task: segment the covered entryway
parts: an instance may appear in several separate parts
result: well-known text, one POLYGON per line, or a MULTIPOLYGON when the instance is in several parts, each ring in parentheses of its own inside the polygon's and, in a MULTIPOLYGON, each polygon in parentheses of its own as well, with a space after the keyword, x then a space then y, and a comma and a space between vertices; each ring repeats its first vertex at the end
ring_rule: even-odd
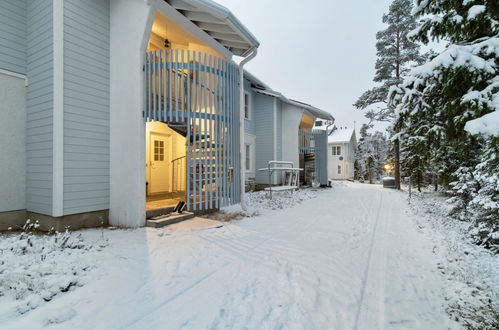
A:
POLYGON ((176 130, 161 122, 148 122, 146 125, 146 192, 147 196, 146 201, 146 211, 175 206, 178 202, 186 200, 186 137, 176 130))

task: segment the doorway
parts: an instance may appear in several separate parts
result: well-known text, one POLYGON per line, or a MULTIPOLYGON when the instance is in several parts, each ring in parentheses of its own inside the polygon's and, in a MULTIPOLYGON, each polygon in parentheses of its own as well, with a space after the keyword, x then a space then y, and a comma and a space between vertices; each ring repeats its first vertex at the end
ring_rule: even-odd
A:
POLYGON ((160 193, 171 192, 172 188, 171 176, 172 144, 172 136, 153 132, 151 132, 149 146, 150 146, 149 155, 150 177, 150 181, 149 194, 156 194, 160 193))
POLYGON ((146 211, 160 209, 174 206, 180 201, 186 201, 186 139, 184 131, 175 126, 170 127, 169 125, 161 122, 146 122, 146 129, 146 211))

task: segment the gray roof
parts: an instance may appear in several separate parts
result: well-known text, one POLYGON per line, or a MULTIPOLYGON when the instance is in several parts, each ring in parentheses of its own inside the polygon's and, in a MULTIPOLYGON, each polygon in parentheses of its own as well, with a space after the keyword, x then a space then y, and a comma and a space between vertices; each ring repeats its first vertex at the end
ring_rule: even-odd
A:
POLYGON ((330 113, 323 110, 317 108, 309 104, 294 100, 288 98, 281 93, 276 91, 272 89, 262 81, 255 76, 249 72, 245 70, 244 75, 246 79, 253 83, 254 87, 251 89, 254 91, 261 94, 278 98, 284 103, 296 106, 302 108, 306 110, 310 113, 317 118, 328 120, 334 120, 334 117, 330 113))
POLYGON ((251 32, 225 7, 211 0, 164 0, 171 6, 193 23, 214 39, 233 54, 241 56, 245 56, 254 48, 259 46, 259 42, 251 32))

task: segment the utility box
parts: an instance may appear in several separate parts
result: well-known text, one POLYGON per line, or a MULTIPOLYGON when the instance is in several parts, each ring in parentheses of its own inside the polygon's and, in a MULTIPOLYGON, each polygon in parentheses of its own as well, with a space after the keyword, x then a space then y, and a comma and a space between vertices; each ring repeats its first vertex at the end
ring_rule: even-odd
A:
POLYGON ((393 177, 385 177, 382 179, 383 187, 386 188, 392 188, 392 189, 396 188, 395 182, 395 178, 393 177))

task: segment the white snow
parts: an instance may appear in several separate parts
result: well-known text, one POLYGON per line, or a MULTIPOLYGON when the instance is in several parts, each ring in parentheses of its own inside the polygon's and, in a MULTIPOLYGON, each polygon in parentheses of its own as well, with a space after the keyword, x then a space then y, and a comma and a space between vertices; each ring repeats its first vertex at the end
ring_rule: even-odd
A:
POLYGON ((348 142, 351 140, 352 136, 354 133, 354 129, 352 128, 338 128, 331 133, 328 138, 328 143, 337 143, 348 142))
POLYGON ((470 7, 468 11, 468 19, 470 20, 474 19, 480 14, 486 11, 486 6, 484 5, 474 5, 470 7))
MULTIPOLYGON (((442 274, 440 266, 442 255, 433 251, 444 251, 447 245, 427 230, 421 228, 425 218, 416 218, 407 205, 405 193, 370 185, 338 183, 332 189, 302 190, 293 194, 285 193, 274 201, 265 200, 262 193, 248 194, 248 203, 252 211, 260 215, 197 230, 190 226, 188 230, 142 228, 133 230, 104 230, 104 238, 109 245, 100 251, 87 253, 92 259, 92 269, 80 277, 85 285, 63 293, 23 314, 11 307, 13 296, 0 294, 0 329, 35 329, 50 325, 50 329, 204 329, 208 328, 291 329, 399 329, 403 328, 426 329, 454 329, 462 327, 447 314, 450 294, 459 294, 454 289, 464 287, 448 279, 452 274, 442 274)), ((100 230, 81 230, 84 242, 93 242, 102 239, 100 230)), ((0 243, 2 255, 12 243, 0 243)), ((461 291, 461 299, 467 299, 470 292, 461 291)), ((82 265, 89 261, 82 257, 82 265)), ((9 257, 8 263, 16 262, 9 257)))
POLYGON ((472 134, 479 134, 479 133, 497 136, 499 133, 499 109, 493 112, 476 119, 467 122, 465 126, 465 130, 472 134))

